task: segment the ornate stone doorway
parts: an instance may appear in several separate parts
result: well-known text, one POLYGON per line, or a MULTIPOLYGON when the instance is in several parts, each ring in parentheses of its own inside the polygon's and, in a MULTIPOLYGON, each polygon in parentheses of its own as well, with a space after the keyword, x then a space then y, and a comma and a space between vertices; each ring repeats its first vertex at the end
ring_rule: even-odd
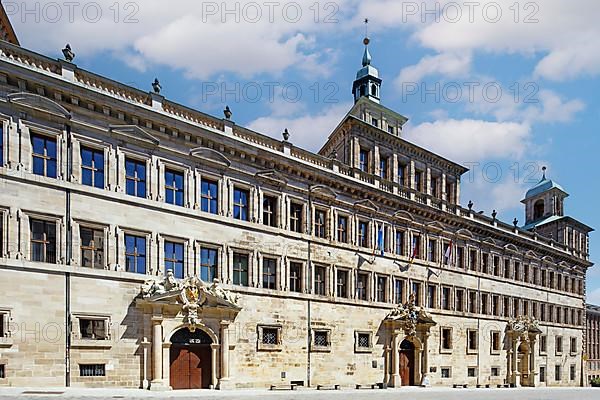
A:
POLYGON ((428 360, 428 341, 430 328, 437 325, 423 308, 415 306, 412 294, 408 303, 399 306, 388 315, 384 321, 384 325, 388 333, 386 352, 387 367, 384 380, 390 387, 397 387, 415 385, 429 385, 428 372, 429 367, 428 360))
POLYGON ((401 386, 415 386, 415 346, 408 340, 406 339, 401 343, 399 353, 400 368, 401 386))
POLYGON ((193 333, 187 328, 183 328, 178 331, 171 337, 170 356, 170 384, 173 390, 186 389, 207 389, 211 387, 212 371, 212 352, 211 348, 212 340, 204 331, 197 329, 193 333))
POLYGON ((539 327, 538 321, 528 316, 521 316, 509 321, 507 328, 507 382, 515 387, 520 386, 524 386, 535 387, 536 368, 535 361, 535 348, 537 337, 541 332, 539 327))
POLYGON ((229 327, 241 309, 238 304, 238 298, 223 288, 217 280, 210 285, 193 276, 182 280, 175 279, 171 271, 167 271, 166 277, 149 280, 142 286, 141 295, 136 302, 137 306, 143 309, 144 316, 142 345, 143 365, 142 387, 157 390, 202 388, 225 389, 230 388, 230 351, 234 349, 229 340, 229 327))

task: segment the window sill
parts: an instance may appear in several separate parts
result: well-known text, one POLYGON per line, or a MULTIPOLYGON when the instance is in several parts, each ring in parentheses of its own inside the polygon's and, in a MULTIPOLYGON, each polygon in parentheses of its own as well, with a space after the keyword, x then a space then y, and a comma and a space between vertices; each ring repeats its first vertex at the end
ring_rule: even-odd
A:
POLYGON ((490 355, 499 355, 501 354, 501 350, 491 350, 490 355))
POLYGON ((322 346, 312 346, 311 348, 311 352, 320 353, 331 353, 332 350, 330 346, 326 347, 322 346))
POLYGON ((354 351, 358 354, 369 354, 373 352, 373 348, 362 348, 356 347, 354 351))
POLYGON ((112 348, 113 343, 109 340, 93 340, 77 339, 73 339, 71 346, 73 348, 78 348, 101 349, 108 349, 112 348))
POLYGON ((467 350, 466 354, 469 355, 477 355, 478 353, 478 349, 470 349, 468 350, 467 350))
POLYGON ((453 349, 440 349, 440 354, 444 354, 446 355, 451 354, 453 353, 453 349))
POLYGON ((0 340, 0 348, 8 348, 12 347, 14 343, 12 338, 3 338, 1 339, 0 340))
POLYGON ((257 349, 258 351, 265 352, 281 352, 283 349, 282 345, 271 345, 259 343, 257 349))

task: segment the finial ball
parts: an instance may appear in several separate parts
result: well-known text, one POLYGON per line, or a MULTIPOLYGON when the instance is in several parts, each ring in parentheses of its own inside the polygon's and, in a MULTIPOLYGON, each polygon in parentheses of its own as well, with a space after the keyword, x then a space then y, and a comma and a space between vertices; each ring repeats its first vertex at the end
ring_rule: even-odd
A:
POLYGON ((365 37, 363 41, 363 42, 365 46, 368 45, 369 45, 370 41, 371 40, 367 37, 365 37))

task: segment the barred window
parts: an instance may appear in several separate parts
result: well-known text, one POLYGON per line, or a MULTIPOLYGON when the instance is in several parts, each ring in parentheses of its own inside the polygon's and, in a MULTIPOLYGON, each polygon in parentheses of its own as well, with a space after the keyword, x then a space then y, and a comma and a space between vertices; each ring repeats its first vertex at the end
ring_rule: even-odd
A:
POLYGON ((366 333, 359 333, 357 337, 357 344, 359 348, 370 348, 370 335, 366 333))
POLYGON ((315 330, 314 333, 314 346, 321 347, 329 347, 329 332, 325 330, 315 330))
POLYGON ((93 377, 106 376, 105 364, 81 364, 79 365, 80 369, 80 376, 83 377, 93 377))
POLYGON ((276 328, 263 328, 262 331, 262 343, 264 344, 271 345, 275 345, 279 344, 278 338, 278 334, 279 330, 276 328))

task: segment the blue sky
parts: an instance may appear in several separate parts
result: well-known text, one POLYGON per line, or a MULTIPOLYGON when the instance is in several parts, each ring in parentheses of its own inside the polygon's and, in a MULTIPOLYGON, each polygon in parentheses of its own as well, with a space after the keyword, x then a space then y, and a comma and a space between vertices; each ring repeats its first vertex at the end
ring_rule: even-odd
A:
MULTIPOLYGON (((110 0, 84 1, 69 8, 46 0, 24 7, 22 2, 4 1, 4 5, 24 46, 56 58, 67 41, 74 47, 76 65, 147 91, 156 76, 160 79, 165 97, 220 117, 226 104, 232 108, 235 122, 278 138, 287 127, 295 144, 315 152, 352 104, 351 85, 362 58, 365 31, 364 18, 369 18, 370 52, 383 80, 381 103, 411 118, 403 134, 406 138, 472 168, 473 172, 463 177, 462 203, 473 200, 477 209, 489 213, 496 208, 503 220, 524 219, 521 200, 526 190, 541 178, 541 166, 571 194, 566 203, 566 213, 593 227, 600 227, 600 212, 590 205, 600 192, 592 172, 598 171, 596 155, 600 146, 600 136, 594 133, 600 122, 600 41, 600 29, 595 18, 600 14, 600 1, 580 0, 575 5, 563 0, 526 1, 502 0, 477 2, 471 7, 464 2, 437 1, 361 0, 274 2, 231 1, 217 2, 188 0, 121 2, 110 0)), ((600 271, 593 267, 588 274, 588 300, 600 305, 600 271)), ((600 245, 592 234, 592 261, 596 260, 600 245)))

